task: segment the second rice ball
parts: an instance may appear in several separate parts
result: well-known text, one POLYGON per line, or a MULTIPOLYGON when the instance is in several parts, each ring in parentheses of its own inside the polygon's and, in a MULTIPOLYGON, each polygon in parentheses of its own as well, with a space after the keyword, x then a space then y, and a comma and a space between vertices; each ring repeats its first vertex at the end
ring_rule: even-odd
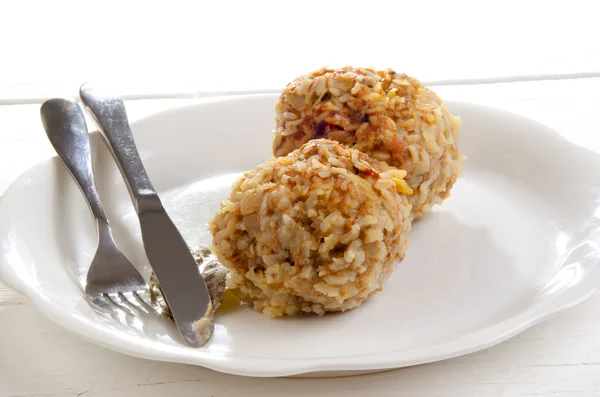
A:
POLYGON ((458 150, 460 120, 452 115, 433 91, 425 87, 416 79, 397 73, 390 69, 382 70, 363 68, 344 67, 337 69, 324 68, 296 79, 286 86, 276 106, 277 117, 273 153, 277 156, 284 156, 310 140, 324 138, 334 140, 407 172, 406 181, 414 193, 408 199, 413 208, 411 218, 418 218, 449 196, 451 188, 460 175, 464 157, 458 150))

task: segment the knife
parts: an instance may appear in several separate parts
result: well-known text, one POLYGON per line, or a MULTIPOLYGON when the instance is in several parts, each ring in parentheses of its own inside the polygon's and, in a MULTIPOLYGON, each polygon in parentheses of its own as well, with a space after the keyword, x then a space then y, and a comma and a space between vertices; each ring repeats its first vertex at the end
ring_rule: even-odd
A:
POLYGON ((123 98, 110 92, 106 93, 86 82, 80 89, 80 96, 83 102, 89 109, 97 121, 126 183, 140 223, 143 243, 148 259, 163 291, 167 304, 171 309, 177 328, 188 346, 198 347, 206 343, 212 334, 215 324, 211 321, 199 321, 207 315, 212 319, 212 305, 207 287, 187 244, 168 215, 160 199, 149 178, 135 144, 128 120, 123 98))

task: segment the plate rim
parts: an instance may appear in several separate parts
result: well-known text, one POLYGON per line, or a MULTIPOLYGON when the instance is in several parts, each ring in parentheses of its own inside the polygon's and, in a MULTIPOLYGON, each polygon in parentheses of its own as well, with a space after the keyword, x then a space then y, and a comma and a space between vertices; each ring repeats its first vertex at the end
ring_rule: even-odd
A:
MULTIPOLYGON (((535 305, 487 328, 479 329, 463 335, 454 340, 442 344, 384 352, 365 353, 357 355, 317 358, 275 358, 237 357, 233 360, 222 359, 208 352, 205 357, 195 355, 191 356, 174 352, 157 352, 151 349, 144 350, 138 339, 136 344, 127 343, 126 335, 121 335, 112 343, 108 342, 99 324, 87 319, 75 319, 39 294, 37 289, 26 285, 19 278, 10 264, 0 243, 0 279, 13 289, 20 291, 28 297, 36 310, 65 329, 83 339, 114 351, 146 359, 196 365, 226 373, 245 376, 266 377, 291 376, 312 373, 335 371, 361 371, 386 370, 444 360, 465 355, 494 346, 559 313, 579 304, 588 299, 596 293, 598 286, 568 299, 561 295, 555 297, 556 302, 548 307, 539 307, 535 305), (493 336, 486 337, 484 342, 475 343, 477 336, 490 329, 502 329, 493 336), (413 357, 425 350, 445 347, 441 353, 427 355, 419 359, 413 357), (454 344, 463 347, 451 349, 454 344), (474 338, 470 343, 464 343, 474 338), (272 365, 265 366, 266 362, 272 365)), ((210 97, 198 103, 175 107, 150 114, 132 123, 133 131, 138 123, 150 122, 152 118, 176 114, 190 109, 221 102, 244 100, 251 100, 255 98, 277 96, 276 92, 251 94, 210 97)), ((519 119, 524 122, 533 123, 552 133, 566 144, 583 149, 587 149, 570 141, 549 127, 533 119, 513 112, 465 101, 445 100, 444 105, 458 104, 519 119)), ((54 156, 39 162, 24 172, 12 182, 0 198, 0 214, 7 210, 7 203, 27 178, 38 170, 50 165, 57 158, 54 156)), ((0 227, 4 223, 0 218, 0 227)))

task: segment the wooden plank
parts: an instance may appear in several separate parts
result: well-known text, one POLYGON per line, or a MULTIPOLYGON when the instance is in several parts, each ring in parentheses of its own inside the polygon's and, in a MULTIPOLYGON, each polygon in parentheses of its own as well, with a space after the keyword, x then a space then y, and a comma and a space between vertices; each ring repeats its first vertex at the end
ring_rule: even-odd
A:
POLYGON ((98 347, 73 336, 42 316, 29 304, 17 306, 0 306, 0 317, 3 325, 0 329, 0 395, 8 397, 27 396, 55 396, 74 397, 79 395, 115 397, 136 396, 192 395, 211 396, 262 396, 266 397, 318 395, 335 396, 362 396, 367 395, 390 396, 406 395, 415 397, 448 396, 593 396, 600 395, 600 340, 600 294, 587 302, 502 344, 484 351, 452 360, 382 373, 350 378, 314 379, 258 379, 230 376, 191 366, 157 362, 130 357, 98 347))

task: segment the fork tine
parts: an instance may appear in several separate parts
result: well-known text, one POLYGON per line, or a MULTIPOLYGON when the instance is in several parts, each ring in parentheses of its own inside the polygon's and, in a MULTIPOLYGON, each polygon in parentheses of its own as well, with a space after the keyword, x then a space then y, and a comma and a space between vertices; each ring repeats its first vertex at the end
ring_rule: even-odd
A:
POLYGON ((121 299, 115 299, 119 296, 104 294, 103 295, 107 301, 111 305, 113 310, 116 310, 124 313, 127 315, 131 316, 135 316, 135 311, 133 311, 126 305, 124 305, 121 299))
POLYGON ((119 300, 119 304, 120 304, 125 307, 134 315, 136 314, 139 309, 136 305, 132 304, 128 298, 127 298, 123 292, 118 292, 117 291, 116 296, 119 300))
POLYGON ((104 312, 108 311, 109 312, 113 310, 113 306, 112 306, 104 299, 103 295, 93 297, 89 297, 89 300, 93 305, 97 310, 100 309, 100 311, 104 312))
MULTIPOLYGON (((146 308, 143 307, 134 300, 133 292, 132 294, 131 292, 131 297, 129 297, 122 292, 118 292, 117 294, 120 299, 122 305, 126 306, 126 307, 134 313, 138 313, 141 312, 145 314, 149 314, 149 313, 146 308)), ((130 295, 130 293, 127 294, 130 295)))
POLYGON ((148 314, 155 313, 157 312, 156 308, 151 305, 144 300, 137 291, 133 291, 132 294, 133 297, 140 307, 142 307, 148 314))

